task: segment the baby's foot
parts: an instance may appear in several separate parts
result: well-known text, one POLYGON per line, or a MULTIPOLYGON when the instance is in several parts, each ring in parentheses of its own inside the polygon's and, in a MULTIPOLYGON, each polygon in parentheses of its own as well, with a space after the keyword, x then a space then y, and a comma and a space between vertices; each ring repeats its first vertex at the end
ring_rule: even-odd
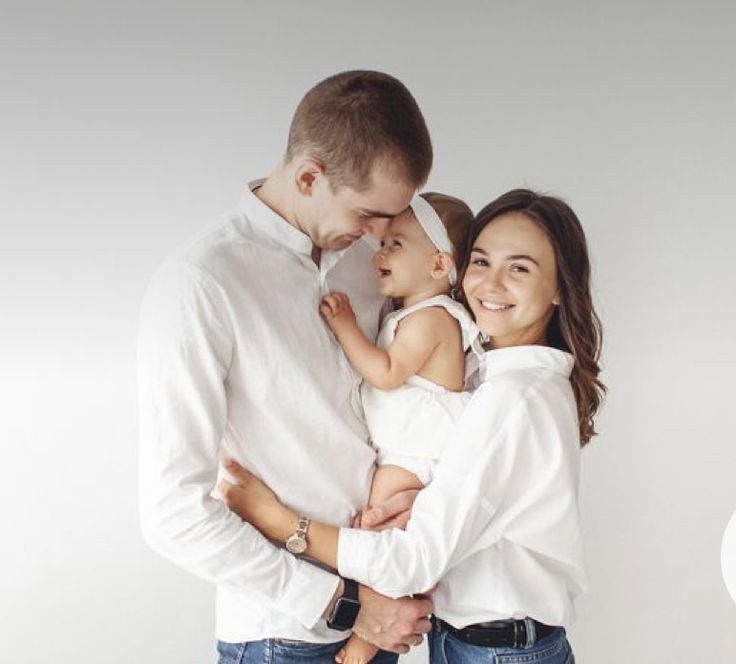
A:
POLYGON ((335 661, 339 664, 368 664, 378 651, 378 648, 353 634, 344 647, 335 655, 335 661))

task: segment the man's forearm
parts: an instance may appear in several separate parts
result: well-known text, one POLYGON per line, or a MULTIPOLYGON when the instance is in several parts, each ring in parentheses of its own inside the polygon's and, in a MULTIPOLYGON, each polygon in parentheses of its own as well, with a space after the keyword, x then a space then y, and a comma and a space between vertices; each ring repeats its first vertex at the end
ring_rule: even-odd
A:
MULTIPOLYGON (((428 617, 432 610, 431 601, 426 599, 415 600, 410 598, 394 600, 384 597, 362 584, 359 588, 360 609, 353 629, 360 637, 382 649, 404 654, 412 647, 421 641, 421 635, 427 633, 431 627, 428 617)), ((344 592, 345 586, 341 578, 336 590, 322 615, 323 619, 329 619, 337 600, 344 592)))
POLYGON ((156 551, 177 565, 210 582, 230 588, 253 597, 262 597, 296 619, 307 628, 311 628, 320 618, 325 604, 332 595, 337 584, 336 577, 275 547, 256 531, 243 523, 219 501, 209 497, 197 500, 193 494, 200 496, 207 493, 203 489, 191 487, 191 492, 168 492, 164 495, 149 486, 144 490, 141 502, 141 520, 146 541, 156 551), (173 513, 164 511, 164 506, 179 505, 173 513))

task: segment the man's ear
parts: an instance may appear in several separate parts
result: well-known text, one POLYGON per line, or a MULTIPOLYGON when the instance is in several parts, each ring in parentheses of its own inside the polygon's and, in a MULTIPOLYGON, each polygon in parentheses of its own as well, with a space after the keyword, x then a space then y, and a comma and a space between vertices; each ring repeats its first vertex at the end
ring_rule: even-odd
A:
POLYGON ((450 272, 454 266, 454 262, 451 256, 445 252, 437 251, 434 256, 434 260, 431 272, 432 279, 441 279, 449 275, 450 272))
POLYGON ((325 177, 324 172, 324 167, 316 160, 309 158, 303 158, 299 164, 295 172, 295 183, 300 194, 307 196, 311 196, 315 186, 319 179, 325 177))

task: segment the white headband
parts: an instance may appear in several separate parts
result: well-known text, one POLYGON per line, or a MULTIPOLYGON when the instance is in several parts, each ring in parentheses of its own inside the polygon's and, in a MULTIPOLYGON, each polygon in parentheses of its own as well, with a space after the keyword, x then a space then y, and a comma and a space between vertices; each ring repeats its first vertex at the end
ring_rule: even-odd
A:
MULTIPOLYGON (((453 251, 453 247, 448 235, 447 231, 444 225, 434 209, 425 199, 418 195, 415 195, 410 202, 410 206, 419 224, 436 248, 440 251, 448 254, 452 261, 453 251)), ((453 286, 457 279, 457 273, 453 260, 453 265, 448 275, 450 285, 453 286)))

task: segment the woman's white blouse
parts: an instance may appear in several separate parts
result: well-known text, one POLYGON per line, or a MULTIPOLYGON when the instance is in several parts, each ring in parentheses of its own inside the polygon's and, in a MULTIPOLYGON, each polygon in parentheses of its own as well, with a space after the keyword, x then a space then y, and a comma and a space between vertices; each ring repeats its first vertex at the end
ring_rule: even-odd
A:
POLYGON ((574 619, 573 598, 585 589, 577 498, 580 447, 576 406, 569 378, 574 358, 563 351, 541 346, 519 346, 485 352, 479 369, 482 382, 475 392, 437 466, 433 481, 418 495, 406 531, 392 530, 379 533, 352 529, 340 529, 338 563, 340 573, 394 597, 426 591, 437 585, 433 598, 436 615, 457 627, 489 620, 529 616, 547 624, 568 626, 574 619))

